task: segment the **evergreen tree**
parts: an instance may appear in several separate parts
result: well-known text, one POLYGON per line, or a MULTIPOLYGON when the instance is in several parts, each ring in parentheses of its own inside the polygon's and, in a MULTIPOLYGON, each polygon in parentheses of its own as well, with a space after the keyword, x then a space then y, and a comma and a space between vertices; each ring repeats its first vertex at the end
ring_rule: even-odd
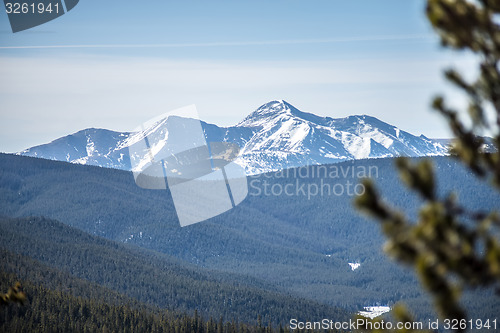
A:
MULTIPOLYGON (((445 196, 438 195, 435 176, 432 164, 428 159, 414 164, 401 157, 397 163, 401 178, 408 187, 419 194, 423 200, 418 219, 414 221, 403 213, 392 208, 380 198, 372 182, 366 181, 366 192, 355 201, 358 207, 378 219, 387 238, 385 249, 390 256, 401 262, 414 267, 422 284, 431 293, 437 312, 442 318, 453 319, 463 322, 467 319, 467 311, 460 303, 461 290, 465 288, 498 288, 500 284, 500 246, 498 238, 500 219, 497 211, 472 211, 464 207, 452 193, 445 196)), ((467 81, 454 69, 446 69, 445 76, 468 97, 469 102, 467 115, 448 106, 442 96, 435 98, 432 105, 447 121, 456 138, 452 147, 452 155, 462 162, 477 176, 491 183, 492 187, 500 191, 500 81, 499 63, 500 55, 500 27, 495 21, 495 16, 500 14, 500 2, 496 0, 427 0, 427 17, 439 35, 443 46, 472 53, 478 60, 479 75, 472 81, 467 81), (483 151, 484 144, 491 142, 497 147, 495 151, 483 151), (492 140, 485 139, 485 135, 492 135, 492 140)), ((395 314, 400 321, 412 321, 403 307, 396 307, 395 314)), ((466 327, 460 326, 459 331, 465 331, 466 327)))

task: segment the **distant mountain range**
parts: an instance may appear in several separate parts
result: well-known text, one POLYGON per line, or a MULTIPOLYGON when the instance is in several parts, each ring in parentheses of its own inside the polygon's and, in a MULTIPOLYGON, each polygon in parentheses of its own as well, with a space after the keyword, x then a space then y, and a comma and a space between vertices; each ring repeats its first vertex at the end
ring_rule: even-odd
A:
MULTIPOLYGON (((411 134, 371 116, 357 115, 341 118, 322 117, 301 111, 285 101, 277 100, 263 105, 249 115, 237 125, 230 127, 221 127, 201 121, 207 142, 235 142, 240 148, 240 154, 235 162, 245 168, 247 174, 256 174, 294 167, 341 162, 348 160, 404 156, 416 157, 447 155, 448 145, 446 141, 427 138, 423 135, 417 136, 411 134)), ((141 132, 117 132, 104 129, 89 128, 55 140, 49 143, 33 147, 18 153, 20 155, 126 170, 131 170, 129 146, 146 132, 166 133, 173 128, 178 128, 191 119, 168 116, 141 132)), ((168 135, 163 135, 165 141, 168 141, 168 135)))

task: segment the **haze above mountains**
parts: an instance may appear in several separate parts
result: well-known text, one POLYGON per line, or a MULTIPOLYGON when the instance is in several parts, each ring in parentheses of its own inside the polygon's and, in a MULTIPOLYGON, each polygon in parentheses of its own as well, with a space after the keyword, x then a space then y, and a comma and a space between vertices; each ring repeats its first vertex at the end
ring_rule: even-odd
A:
MULTIPOLYGON (((294 167, 342 162, 348 160, 404 156, 438 156, 447 154, 447 144, 441 140, 433 140, 422 135, 416 136, 371 116, 357 115, 337 119, 319 116, 301 111, 285 101, 277 100, 262 105, 235 126, 221 127, 201 121, 201 126, 205 134, 207 142, 235 142, 240 148, 240 154, 235 162, 243 167, 247 174, 257 174, 294 167)), ((159 133, 168 133, 169 128, 181 126, 184 122, 193 120, 169 116, 141 132, 116 132, 111 130, 90 128, 55 140, 50 143, 32 147, 17 154, 53 160, 127 170, 131 170, 129 147, 134 141, 136 137, 152 131, 152 126, 159 133)), ((168 144, 168 135, 164 135, 165 144, 168 144)))

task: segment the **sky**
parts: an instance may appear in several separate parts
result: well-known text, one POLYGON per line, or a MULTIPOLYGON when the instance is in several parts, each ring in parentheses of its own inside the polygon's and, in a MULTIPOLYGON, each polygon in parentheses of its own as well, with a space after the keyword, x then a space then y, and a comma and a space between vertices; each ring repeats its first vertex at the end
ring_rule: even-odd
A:
POLYGON ((414 134, 437 138, 450 137, 446 124, 430 107, 431 98, 438 93, 446 94, 453 105, 463 105, 464 101, 442 78, 443 69, 452 66, 472 75, 474 64, 470 58, 442 49, 424 14, 425 0, 350 0, 248 0, 174 1, 82 0, 73 10, 50 22, 22 32, 12 33, 5 11, 0 12, 0 152, 16 152, 91 127, 129 132, 153 117, 187 105, 195 104, 202 120, 222 126, 233 126, 261 105, 272 100, 283 99, 303 111, 336 118, 357 114, 371 115, 414 134))

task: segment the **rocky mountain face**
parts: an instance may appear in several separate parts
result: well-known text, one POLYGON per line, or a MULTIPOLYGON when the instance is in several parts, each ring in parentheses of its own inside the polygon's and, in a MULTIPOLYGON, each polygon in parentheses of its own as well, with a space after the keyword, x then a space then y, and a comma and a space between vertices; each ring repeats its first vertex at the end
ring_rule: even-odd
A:
MULTIPOLYGON (((266 103, 250 114, 237 125, 230 127, 221 127, 201 121, 201 125, 207 142, 231 142, 240 146, 240 154, 235 162, 245 168, 247 174, 256 174, 300 166, 341 162, 347 160, 404 156, 430 156, 447 155, 447 144, 442 141, 430 139, 422 135, 416 136, 371 116, 357 115, 341 118, 322 117, 301 111, 285 101, 280 100, 266 103)), ((155 145, 161 147, 168 144, 169 132, 183 127, 183 122, 192 122, 192 119, 172 117, 161 120, 140 132, 116 132, 108 130, 91 128, 58 139, 46 144, 30 148, 18 153, 22 155, 89 165, 127 170, 131 169, 129 147, 140 138, 146 135, 159 138, 155 145)))

